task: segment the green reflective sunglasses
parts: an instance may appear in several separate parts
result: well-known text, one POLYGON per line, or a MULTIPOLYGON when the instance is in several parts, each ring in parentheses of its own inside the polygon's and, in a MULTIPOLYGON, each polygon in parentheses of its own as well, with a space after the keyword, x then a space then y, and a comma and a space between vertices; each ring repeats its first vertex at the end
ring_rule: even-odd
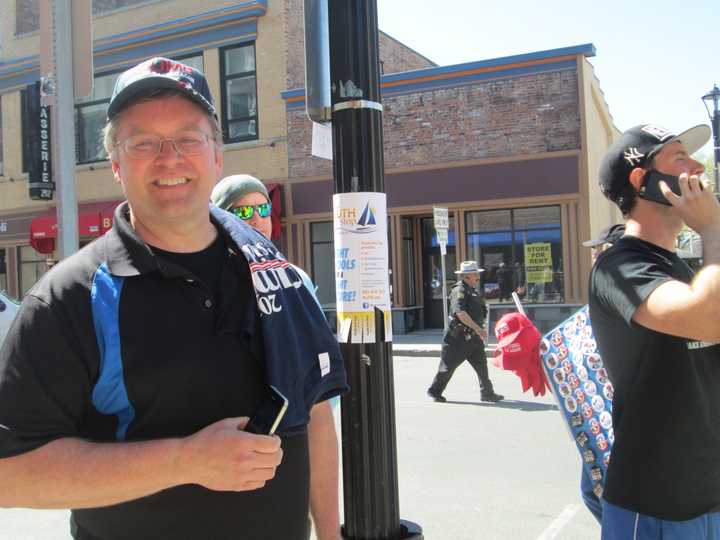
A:
POLYGON ((257 205, 243 205, 231 208, 231 212, 242 220, 247 220, 251 219, 256 210, 259 217, 264 218, 270 216, 272 210, 272 206, 270 202, 257 205))

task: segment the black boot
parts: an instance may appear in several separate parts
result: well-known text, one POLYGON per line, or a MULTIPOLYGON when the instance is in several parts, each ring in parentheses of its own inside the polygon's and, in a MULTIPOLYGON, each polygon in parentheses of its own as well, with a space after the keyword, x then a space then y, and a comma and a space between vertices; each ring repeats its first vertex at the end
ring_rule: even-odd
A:
POLYGON ((445 397, 442 394, 432 390, 432 388, 429 388, 426 394, 436 402, 444 403, 447 401, 445 397))
POLYGON ((495 403, 503 400, 504 396, 496 393, 491 388, 489 392, 481 392, 481 401, 495 403))

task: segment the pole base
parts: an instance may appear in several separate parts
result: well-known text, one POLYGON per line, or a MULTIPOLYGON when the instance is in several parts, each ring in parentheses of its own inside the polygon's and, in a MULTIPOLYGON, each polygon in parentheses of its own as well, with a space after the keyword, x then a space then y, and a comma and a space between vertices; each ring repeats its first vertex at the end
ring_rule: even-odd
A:
POLYGON ((405 520, 400 519, 400 523, 402 532, 401 540, 424 540, 424 538, 421 526, 415 523, 405 520))
MULTIPOLYGON (((364 538, 361 540, 424 540, 421 526, 415 523, 400 519, 400 536, 395 538, 386 537, 384 538, 364 538)), ((341 529, 343 540, 358 540, 353 537, 346 536, 344 528, 343 526, 341 529)))

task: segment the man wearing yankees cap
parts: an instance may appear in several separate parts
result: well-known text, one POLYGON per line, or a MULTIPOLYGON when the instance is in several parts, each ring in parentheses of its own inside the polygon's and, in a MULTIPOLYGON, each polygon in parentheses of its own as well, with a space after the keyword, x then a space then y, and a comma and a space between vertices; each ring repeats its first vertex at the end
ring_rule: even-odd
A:
POLYGON ((607 151, 599 169, 599 184, 605 196, 617 205, 625 217, 625 235, 599 256, 589 279, 589 305, 593 331, 614 388, 613 410, 614 443, 603 494, 602 539, 672 540, 720 538, 720 343, 720 205, 703 176, 703 166, 689 156, 708 141, 711 130, 706 126, 697 126, 676 135, 656 125, 640 125, 627 130, 607 151), (676 253, 676 237, 685 224, 703 238, 704 268, 696 275, 676 253))

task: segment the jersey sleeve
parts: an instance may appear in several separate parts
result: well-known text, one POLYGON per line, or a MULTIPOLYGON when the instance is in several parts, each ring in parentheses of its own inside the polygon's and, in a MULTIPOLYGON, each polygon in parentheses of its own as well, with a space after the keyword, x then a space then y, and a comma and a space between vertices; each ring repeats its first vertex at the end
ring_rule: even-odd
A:
POLYGON ((85 398, 89 393, 89 374, 72 343, 69 330, 62 325, 50 306, 34 296, 26 296, 0 350, 0 458, 21 454, 39 447, 58 438, 79 436, 78 428, 85 409, 85 398))
POLYGON ((668 273, 666 264, 656 257, 640 254, 631 250, 618 250, 599 259, 591 274, 590 291, 598 305, 607 313, 617 313, 629 326, 636 310, 658 286, 673 279, 668 273))

